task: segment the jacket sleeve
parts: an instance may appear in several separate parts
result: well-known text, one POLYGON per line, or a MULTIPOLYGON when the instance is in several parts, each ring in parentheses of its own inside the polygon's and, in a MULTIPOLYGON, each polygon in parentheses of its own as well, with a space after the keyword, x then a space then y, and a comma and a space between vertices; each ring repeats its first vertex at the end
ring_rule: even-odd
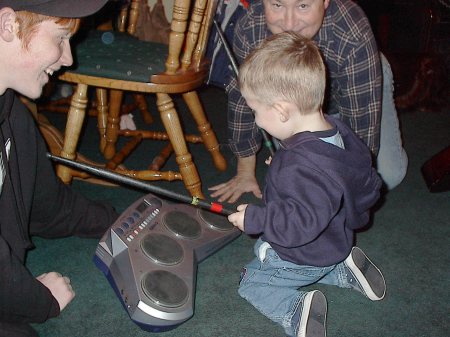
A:
POLYGON ((18 157, 22 186, 29 191, 23 195, 25 205, 31 205, 30 216, 30 234, 48 238, 54 238, 74 235, 82 237, 101 237, 105 231, 109 228, 118 216, 112 206, 106 203, 90 200, 61 182, 55 173, 51 161, 45 156, 48 150, 45 142, 30 113, 24 109, 17 99, 11 125, 14 131, 18 157))
POLYGON ((366 42, 361 44, 358 48, 354 48, 348 56, 345 63, 342 68, 338 77, 339 89, 332 93, 333 99, 338 101, 338 110, 343 120, 364 142, 369 148, 374 156, 378 155, 380 138, 381 103, 382 89, 382 80, 381 65, 377 48, 373 38, 371 32, 367 32, 366 42))
MULTIPOLYGON (((231 80, 226 89, 228 96, 228 139, 231 150, 238 157, 247 157, 256 154, 261 145, 261 134, 255 123, 253 112, 248 106, 239 89, 236 76, 232 76, 231 80)), ((233 42, 233 51, 239 66, 255 47, 259 45, 266 36, 265 31, 265 25, 256 25, 252 15, 248 14, 240 18, 237 23, 234 31, 233 42)))
POLYGON ((87 199, 83 196, 61 182, 55 175, 52 170, 51 164, 44 154, 39 156, 37 177, 30 222, 30 229, 31 235, 36 235, 47 238, 53 238, 64 237, 73 235, 82 237, 100 238, 105 232, 114 222, 118 215, 110 204, 87 199))
POLYGON ((9 246, 0 235, 0 321, 4 321, 14 323, 41 323, 52 317, 58 316, 60 312, 59 304, 50 292, 51 291, 35 278, 11 251, 9 246))
POLYGON ((275 180, 266 185, 271 189, 265 191, 264 196, 271 195, 270 200, 266 200, 264 206, 250 205, 247 208, 244 221, 245 230, 246 234, 256 234, 263 233, 267 240, 283 247, 298 247, 313 241, 324 231, 341 207, 342 193, 331 180, 324 177, 320 172, 316 172, 313 168, 307 168, 297 165, 293 165, 280 170, 275 180), (295 180, 289 177, 296 177, 295 180))

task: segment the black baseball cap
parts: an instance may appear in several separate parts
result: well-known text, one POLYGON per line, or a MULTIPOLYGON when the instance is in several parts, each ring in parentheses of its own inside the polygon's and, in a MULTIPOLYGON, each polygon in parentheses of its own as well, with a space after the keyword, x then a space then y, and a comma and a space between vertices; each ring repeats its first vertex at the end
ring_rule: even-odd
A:
POLYGON ((101 9, 109 0, 0 0, 0 8, 8 7, 18 11, 22 10, 44 15, 57 17, 70 18, 78 18, 90 15, 101 9))

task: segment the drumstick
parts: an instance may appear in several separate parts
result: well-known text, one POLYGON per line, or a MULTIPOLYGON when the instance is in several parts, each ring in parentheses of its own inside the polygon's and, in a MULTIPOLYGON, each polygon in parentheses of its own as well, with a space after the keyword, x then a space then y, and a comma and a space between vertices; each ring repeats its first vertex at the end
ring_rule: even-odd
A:
MULTIPOLYGON (((219 37, 224 47, 226 53, 229 59, 232 66, 234 72, 237 77, 239 72, 238 67, 235 59, 223 33, 219 25, 216 20, 213 20, 215 26, 219 37)), ((268 148, 271 155, 273 156, 275 151, 274 150, 273 144, 265 130, 264 130, 260 128, 260 130, 264 139, 264 145, 268 148)))
POLYGON ((206 201, 194 196, 192 197, 181 194, 147 183, 147 182, 136 179, 111 171, 111 170, 99 168, 94 166, 53 155, 51 153, 47 153, 48 158, 58 163, 104 178, 119 183, 121 183, 160 195, 207 210, 216 213, 224 215, 228 215, 237 212, 224 208, 222 204, 206 201))

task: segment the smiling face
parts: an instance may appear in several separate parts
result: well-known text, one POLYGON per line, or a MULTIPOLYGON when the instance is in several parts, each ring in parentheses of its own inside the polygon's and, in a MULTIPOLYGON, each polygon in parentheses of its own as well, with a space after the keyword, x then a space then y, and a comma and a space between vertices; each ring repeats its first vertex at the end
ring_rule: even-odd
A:
POLYGON ((71 34, 67 28, 56 23, 50 20, 46 20, 37 25, 35 33, 32 36, 28 46, 24 47, 21 41, 17 37, 15 42, 11 46, 15 48, 15 54, 16 58, 12 62, 13 67, 10 75, 8 87, 13 89, 26 96, 33 99, 37 98, 41 95, 43 86, 49 81, 49 77, 63 66, 70 66, 73 62, 69 41, 71 34))
POLYGON ((328 6, 330 0, 263 0, 267 25, 270 31, 274 34, 276 34, 287 31, 293 31, 307 38, 313 38, 319 30, 322 24, 326 9, 328 6))

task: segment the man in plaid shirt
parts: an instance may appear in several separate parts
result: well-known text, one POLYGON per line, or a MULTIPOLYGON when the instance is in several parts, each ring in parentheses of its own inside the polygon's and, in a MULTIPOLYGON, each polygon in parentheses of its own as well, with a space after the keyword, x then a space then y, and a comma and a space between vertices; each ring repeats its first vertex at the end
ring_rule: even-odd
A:
MULTIPOLYGON (((398 185, 406 174, 407 157, 402 147, 397 115, 393 101, 392 73, 386 60, 379 52, 368 20, 360 7, 350 0, 259 0, 251 2, 246 14, 237 22, 233 42, 233 49, 238 62, 241 63, 249 53, 267 37, 285 31, 294 31, 315 41, 323 54, 328 72, 329 91, 326 104, 326 112, 339 118, 352 128, 367 145, 377 159, 377 168, 386 185, 390 189, 398 185)), ((261 192, 255 177, 256 154, 261 144, 261 135, 256 126, 252 112, 241 95, 235 78, 227 85, 228 99, 228 114, 229 146, 238 159, 237 175, 229 181, 210 188, 212 197, 218 197, 220 201, 235 202, 244 192, 253 192, 255 196, 261 197, 261 192)))

